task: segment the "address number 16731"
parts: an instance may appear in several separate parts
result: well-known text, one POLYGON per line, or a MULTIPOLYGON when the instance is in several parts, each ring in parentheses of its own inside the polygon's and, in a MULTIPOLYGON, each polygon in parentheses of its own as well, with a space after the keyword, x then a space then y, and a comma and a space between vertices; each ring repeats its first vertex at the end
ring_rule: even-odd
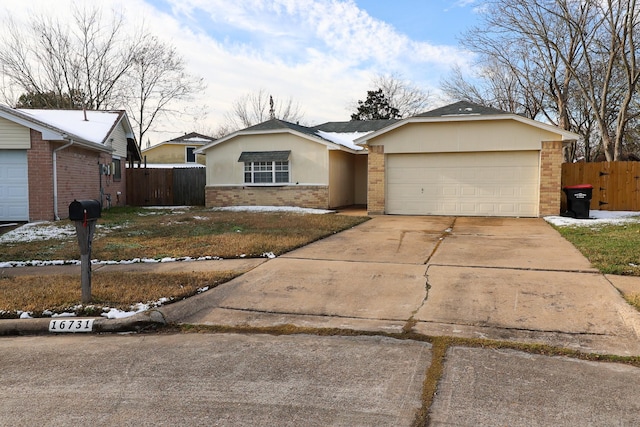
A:
POLYGON ((67 333, 70 332, 92 332, 94 319, 72 319, 67 318, 63 319, 59 319, 51 320, 49 324, 49 332, 67 333))

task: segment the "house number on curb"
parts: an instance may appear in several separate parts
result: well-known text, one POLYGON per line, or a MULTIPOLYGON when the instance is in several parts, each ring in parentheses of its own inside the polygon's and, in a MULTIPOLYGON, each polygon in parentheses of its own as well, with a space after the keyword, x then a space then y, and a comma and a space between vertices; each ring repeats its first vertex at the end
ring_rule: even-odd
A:
POLYGON ((66 332, 92 332, 94 319, 70 319, 61 319, 51 320, 49 324, 49 332, 60 332, 58 333, 66 332))

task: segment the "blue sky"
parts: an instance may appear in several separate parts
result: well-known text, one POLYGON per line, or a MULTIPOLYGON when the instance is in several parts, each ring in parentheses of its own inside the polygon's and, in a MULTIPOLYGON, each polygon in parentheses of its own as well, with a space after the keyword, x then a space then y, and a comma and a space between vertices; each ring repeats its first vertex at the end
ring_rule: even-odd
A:
POLYGON ((299 104, 306 125, 328 121, 348 120, 354 103, 372 89, 370 81, 376 74, 394 74, 423 88, 433 94, 433 108, 444 102, 437 97, 439 82, 454 65, 469 66, 473 57, 458 46, 457 40, 465 30, 477 20, 476 9, 481 6, 482 0, 114 0, 57 0, 53 2, 46 0, 9 0, 0 4, 14 17, 28 16, 30 9, 64 17, 69 14, 71 3, 92 5, 99 4, 105 9, 116 8, 124 12, 130 29, 143 22, 149 31, 177 47, 187 64, 189 72, 204 78, 209 87, 185 108, 195 106, 204 113, 196 122, 165 122, 151 137, 154 144, 199 127, 199 131, 213 129, 224 121, 234 101, 246 94, 263 90, 280 99, 292 99, 299 104))

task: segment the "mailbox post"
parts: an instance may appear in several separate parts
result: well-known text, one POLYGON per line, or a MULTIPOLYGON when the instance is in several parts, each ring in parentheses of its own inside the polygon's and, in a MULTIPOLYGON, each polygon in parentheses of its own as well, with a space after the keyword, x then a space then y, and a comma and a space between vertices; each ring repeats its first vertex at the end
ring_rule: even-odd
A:
POLYGON ((76 233, 81 255, 81 285, 82 303, 90 303, 92 299, 91 294, 91 247, 97 219, 101 217, 101 205, 99 201, 95 200, 74 200, 69 206, 69 219, 75 222, 76 233))

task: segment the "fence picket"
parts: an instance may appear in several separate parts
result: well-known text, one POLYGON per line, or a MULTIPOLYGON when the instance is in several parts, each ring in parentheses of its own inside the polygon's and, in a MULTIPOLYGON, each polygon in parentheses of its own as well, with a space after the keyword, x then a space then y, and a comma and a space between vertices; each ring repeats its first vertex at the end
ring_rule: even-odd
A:
POLYGON ((206 173, 204 168, 161 169, 157 168, 127 168, 127 204, 133 206, 154 206, 201 205, 205 204, 204 188, 206 183, 206 173))
MULTIPOLYGON (((617 210, 640 211, 640 199, 639 192, 640 168, 638 162, 628 162, 623 162, 566 163, 562 165, 562 187, 581 184, 589 184, 594 187, 590 206, 591 210, 608 210, 613 211, 617 210)), ((567 202, 563 194, 563 211, 567 202)))

